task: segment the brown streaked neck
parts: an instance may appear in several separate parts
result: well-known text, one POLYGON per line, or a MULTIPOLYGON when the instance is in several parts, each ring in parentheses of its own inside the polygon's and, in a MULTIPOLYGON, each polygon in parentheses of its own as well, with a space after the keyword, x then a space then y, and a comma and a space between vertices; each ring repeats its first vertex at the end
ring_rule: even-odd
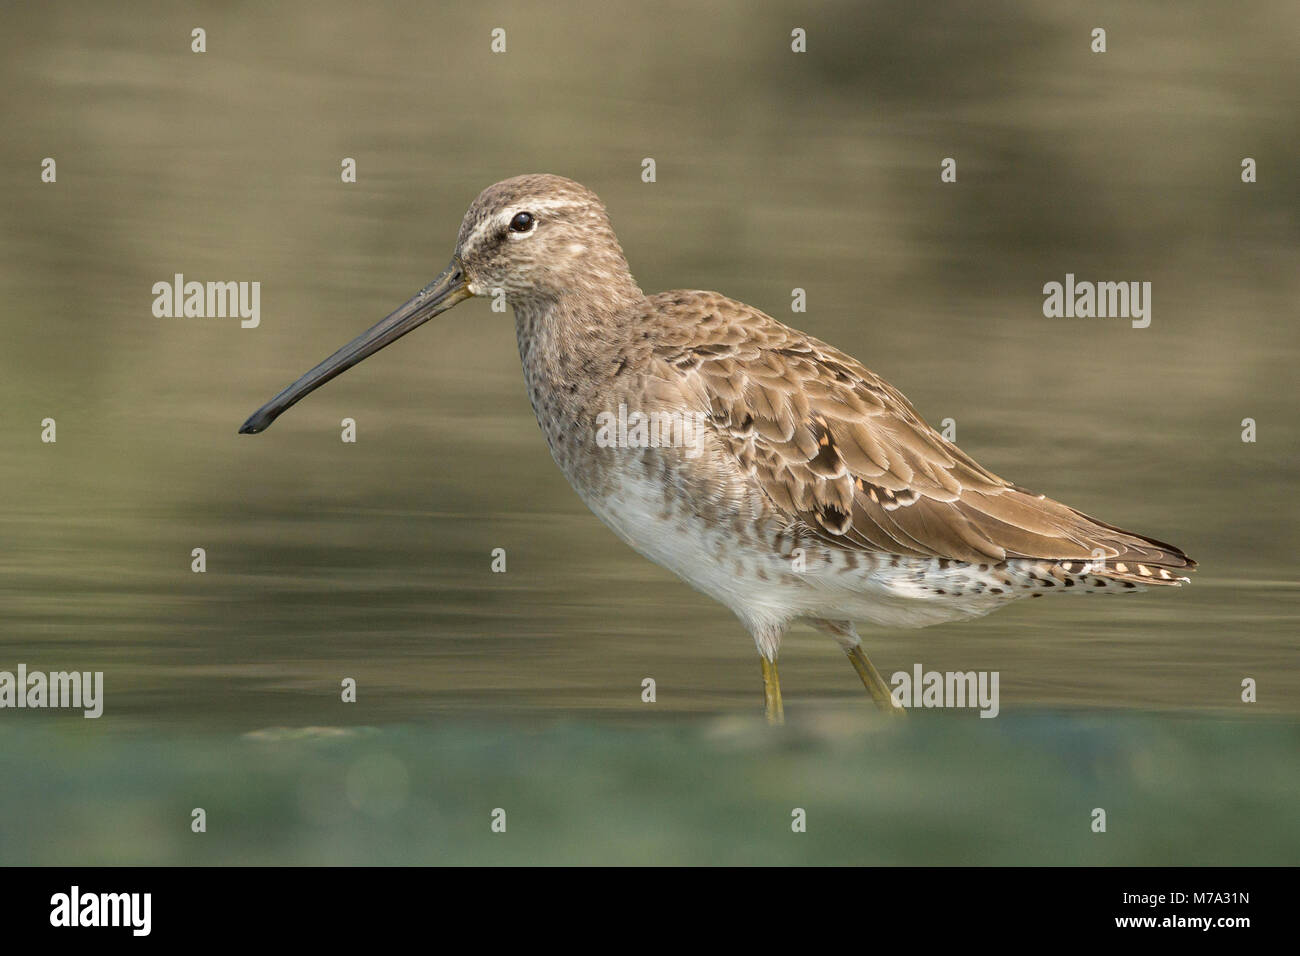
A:
POLYGON ((544 382, 553 387, 584 381, 602 380, 616 363, 631 335, 631 316, 645 303, 645 297, 630 275, 624 271, 621 279, 598 289, 586 285, 555 296, 530 295, 513 301, 519 352, 529 384, 544 382))

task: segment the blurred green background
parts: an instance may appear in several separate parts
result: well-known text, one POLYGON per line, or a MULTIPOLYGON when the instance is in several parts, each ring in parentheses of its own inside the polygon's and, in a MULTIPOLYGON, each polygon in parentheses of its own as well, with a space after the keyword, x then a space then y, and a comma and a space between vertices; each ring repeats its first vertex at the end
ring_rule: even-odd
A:
POLYGON ((48 4, 0 8, 0 204, 0 668, 104 670, 108 699, 98 722, 55 712, 0 711, 0 862, 1297 862, 1297 777, 1296 398, 1300 7, 1198 3, 767 4, 455 4, 48 4), (780 660, 790 728, 770 736, 749 725, 762 703, 754 647, 729 613, 625 548, 584 508, 551 462, 522 388, 511 318, 471 301, 312 396, 262 437, 236 436, 238 424, 282 386, 403 301, 446 264, 464 208, 485 185, 537 170, 569 175, 602 195, 643 288, 716 288, 847 350, 902 389, 932 423, 954 418, 960 445, 997 473, 1110 521, 1180 545, 1202 563, 1191 588, 1124 598, 1033 601, 976 622, 911 632, 863 631, 879 669, 999 670, 1003 717, 925 713, 904 728, 881 726, 839 650, 820 633, 792 631, 780 660), (1041 287, 1065 277, 1153 283, 1153 322, 1043 318, 1041 287), (153 283, 186 279, 261 282, 261 323, 153 317, 153 283), (787 844, 792 806, 810 808, 810 832, 787 844), (1092 807, 1113 807, 1110 835, 1087 832, 1092 807), (508 837, 487 833, 494 806, 513 813, 508 837), (209 810, 209 835, 189 834, 193 806, 209 810), (1259 703, 1239 703, 1242 678, 1259 680, 1259 703), (339 703, 341 678, 359 681, 358 703, 339 703), (958 183, 939 183, 942 158, 957 159, 958 183), (808 313, 790 314, 793 287, 807 289, 808 313), (358 422, 357 444, 338 440, 342 417, 358 422), (357 159, 358 183, 340 182, 342 158, 357 159), (507 549, 508 573, 490 573, 492 549, 507 549), (58 420, 57 444, 39 441, 44 417, 58 420), (792 28, 807 30, 808 53, 790 52, 792 28), (58 183, 39 181, 45 156, 57 159, 58 183), (1096 26, 1107 29, 1108 53, 1089 52, 1096 26), (1245 156, 1258 161, 1259 182, 1240 182, 1245 156), (207 53, 189 52, 194 27, 207 30, 207 53), (658 702, 641 703, 642 678, 657 680, 658 702), (207 549, 207 573, 190 572, 194 547, 207 549), (657 183, 640 181, 642 158, 657 160, 657 183), (1242 419, 1258 422, 1258 442, 1241 442, 1242 419), (495 27, 506 29, 507 52, 489 51, 495 27))

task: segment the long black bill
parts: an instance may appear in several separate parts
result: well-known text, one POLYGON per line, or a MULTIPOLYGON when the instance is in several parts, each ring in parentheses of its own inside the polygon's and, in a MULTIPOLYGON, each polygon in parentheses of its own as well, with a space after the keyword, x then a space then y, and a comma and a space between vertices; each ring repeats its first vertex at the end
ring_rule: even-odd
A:
POLYGON ((288 386, 247 419, 238 432, 242 434, 263 432, 276 418, 311 392, 345 371, 471 295, 458 257, 454 257, 447 269, 409 301, 288 386))

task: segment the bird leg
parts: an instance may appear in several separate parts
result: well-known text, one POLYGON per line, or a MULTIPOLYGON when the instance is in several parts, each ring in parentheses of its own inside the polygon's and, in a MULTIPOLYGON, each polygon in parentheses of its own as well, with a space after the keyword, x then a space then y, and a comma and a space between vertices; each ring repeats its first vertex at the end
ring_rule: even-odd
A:
POLYGON ((887 712, 901 716, 905 715, 905 710, 894 702, 889 686, 862 650, 860 637, 851 621, 835 621, 824 619, 808 619, 813 626, 830 634, 843 649, 864 685, 878 706, 887 712))
POLYGON ((870 694, 879 707, 887 712, 901 716, 905 715, 905 710, 894 702, 889 686, 868 658, 859 643, 846 651, 852 665, 870 694))
POLYGON ((764 686, 765 708, 765 716, 769 724, 779 725, 784 723, 783 705, 776 663, 763 655, 761 659, 764 686))

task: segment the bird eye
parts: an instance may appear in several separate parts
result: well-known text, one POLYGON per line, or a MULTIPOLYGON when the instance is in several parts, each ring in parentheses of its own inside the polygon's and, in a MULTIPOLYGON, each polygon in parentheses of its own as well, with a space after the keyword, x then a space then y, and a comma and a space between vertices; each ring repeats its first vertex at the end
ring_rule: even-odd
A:
POLYGON ((536 221, 532 214, 525 212, 519 212, 512 219, 509 226, 510 230, 519 233, 524 233, 532 229, 536 221))

